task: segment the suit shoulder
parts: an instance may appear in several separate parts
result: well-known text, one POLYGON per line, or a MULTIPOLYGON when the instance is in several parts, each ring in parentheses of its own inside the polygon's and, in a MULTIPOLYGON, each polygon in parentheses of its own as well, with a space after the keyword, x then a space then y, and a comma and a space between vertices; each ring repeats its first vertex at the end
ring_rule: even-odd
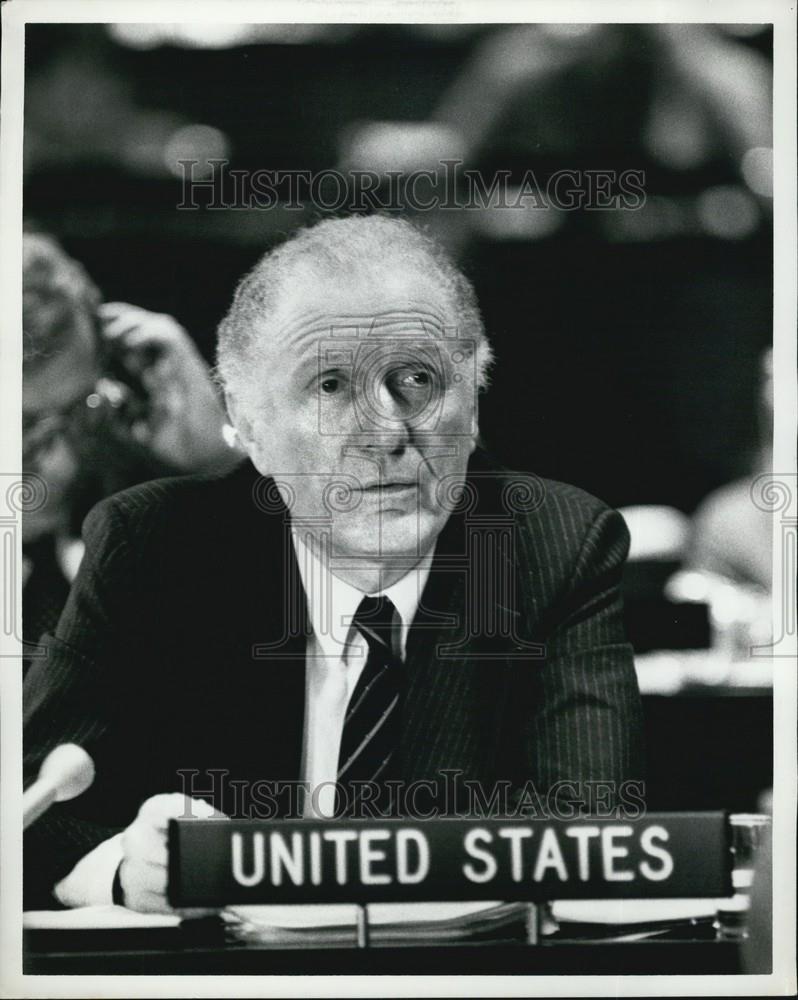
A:
POLYGON ((189 527, 205 521, 214 510, 219 511, 231 496, 247 490, 249 484, 258 474, 245 463, 225 475, 192 475, 163 478, 140 483, 103 499, 91 510, 84 523, 84 534, 95 532, 102 526, 107 530, 113 530, 111 526, 124 524, 126 533, 140 542, 144 536, 162 529, 168 532, 181 525, 189 527))
POLYGON ((526 525, 529 530, 552 540, 551 544, 574 555, 585 547, 592 548, 593 544, 590 540, 595 539, 597 544, 607 544, 613 548, 619 546, 625 554, 628 550, 629 537, 627 528, 622 516, 605 502, 579 487, 554 480, 539 479, 538 503, 526 519, 526 525))
POLYGON ((568 518, 566 525, 575 528, 579 525, 589 525, 604 513, 614 512, 608 504, 581 488, 567 483, 542 477, 529 472, 499 468, 492 470, 500 489, 502 506, 508 511, 534 516, 539 520, 568 518))
POLYGON ((489 505, 505 512, 520 515, 520 520, 540 530, 549 524, 559 534, 582 536, 591 525, 603 515, 622 522, 621 516, 600 499, 574 485, 543 477, 532 472, 507 468, 482 449, 476 449, 469 466, 469 476, 477 494, 489 505))
POLYGON ((573 536, 575 540, 583 540, 588 534, 610 535, 617 538, 623 547, 628 547, 629 536, 626 524, 622 516, 618 511, 596 496, 576 486, 552 480, 542 480, 544 497, 541 506, 541 516, 554 524, 561 531, 573 536))
POLYGON ((542 478, 538 481, 542 484, 544 495, 544 502, 548 502, 555 508, 565 508, 580 512, 583 516, 591 521, 604 512, 613 510, 610 506, 602 500, 579 487, 559 481, 542 478))
POLYGON ((554 627, 559 616, 568 613, 567 609, 598 585, 614 587, 619 581, 629 548, 629 533, 620 513, 598 498, 577 486, 525 473, 503 471, 500 479, 503 510, 514 512, 515 533, 510 544, 511 559, 518 574, 521 599, 524 603, 529 624, 535 623, 541 634, 554 627))
POLYGON ((504 514, 513 514, 517 532, 515 557, 521 569, 530 568, 557 592, 569 581, 592 571, 591 567, 607 565, 621 566, 628 554, 629 534, 622 516, 602 500, 574 485, 538 476, 532 473, 511 470, 495 466, 490 471, 484 468, 476 474, 491 477, 496 488, 493 501, 504 514))

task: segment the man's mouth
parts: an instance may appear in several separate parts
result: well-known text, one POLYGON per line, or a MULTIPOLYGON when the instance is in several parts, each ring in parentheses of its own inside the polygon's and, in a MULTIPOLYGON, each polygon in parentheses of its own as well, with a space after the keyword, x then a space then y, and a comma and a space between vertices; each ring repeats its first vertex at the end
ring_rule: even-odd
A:
POLYGON ((418 487, 416 481, 386 481, 368 486, 362 487, 362 492, 367 495, 386 497, 397 496, 413 491, 418 487))

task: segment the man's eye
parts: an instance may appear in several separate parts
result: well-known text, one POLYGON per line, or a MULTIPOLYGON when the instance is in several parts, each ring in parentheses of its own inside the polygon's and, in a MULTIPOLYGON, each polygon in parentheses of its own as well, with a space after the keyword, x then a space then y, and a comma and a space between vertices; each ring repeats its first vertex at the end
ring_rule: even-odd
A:
POLYGON ((431 383, 431 377, 430 372, 425 369, 410 371, 400 374, 399 383, 404 386, 411 388, 423 388, 427 386, 431 383))
POLYGON ((326 395, 332 395, 339 391, 341 383, 341 380, 335 376, 327 376, 320 381, 320 388, 321 392, 326 395))

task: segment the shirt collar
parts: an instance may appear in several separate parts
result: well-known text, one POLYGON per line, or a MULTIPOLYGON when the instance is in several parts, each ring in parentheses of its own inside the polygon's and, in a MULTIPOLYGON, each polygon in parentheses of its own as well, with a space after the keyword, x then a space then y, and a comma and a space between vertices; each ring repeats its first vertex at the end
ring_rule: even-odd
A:
MULTIPOLYGON (((351 621, 365 593, 333 574, 329 568, 303 540, 292 526, 292 539, 308 608, 308 615, 316 638, 325 657, 343 657, 346 648, 351 621)), ((368 596, 386 595, 396 608, 401 624, 398 635, 401 657, 405 655, 407 638, 429 575, 434 549, 404 576, 390 586, 368 596)))

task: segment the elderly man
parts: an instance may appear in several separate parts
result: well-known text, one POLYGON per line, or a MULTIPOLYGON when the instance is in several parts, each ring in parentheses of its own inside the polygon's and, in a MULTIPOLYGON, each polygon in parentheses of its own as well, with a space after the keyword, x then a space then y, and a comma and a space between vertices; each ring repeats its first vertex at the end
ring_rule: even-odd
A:
POLYGON ((631 652, 622 632, 619 579, 629 540, 620 516, 576 488, 496 469, 477 446, 477 393, 485 385, 490 353, 472 288, 435 244, 406 221, 376 216, 325 221, 300 232, 261 260, 241 283, 219 333, 218 358, 228 409, 251 463, 228 477, 161 480, 121 493, 96 507, 83 526, 88 554, 55 635, 47 639, 48 663, 28 677, 26 755, 33 769, 49 748, 68 739, 83 744, 96 761, 97 779, 85 796, 56 807, 32 829, 26 852, 30 884, 69 906, 117 900, 142 911, 168 909, 166 826, 171 816, 216 813, 249 817, 282 815, 457 814, 535 806, 555 788, 590 812, 584 789, 603 787, 604 802, 617 800, 623 781, 640 777, 640 710, 631 652))

